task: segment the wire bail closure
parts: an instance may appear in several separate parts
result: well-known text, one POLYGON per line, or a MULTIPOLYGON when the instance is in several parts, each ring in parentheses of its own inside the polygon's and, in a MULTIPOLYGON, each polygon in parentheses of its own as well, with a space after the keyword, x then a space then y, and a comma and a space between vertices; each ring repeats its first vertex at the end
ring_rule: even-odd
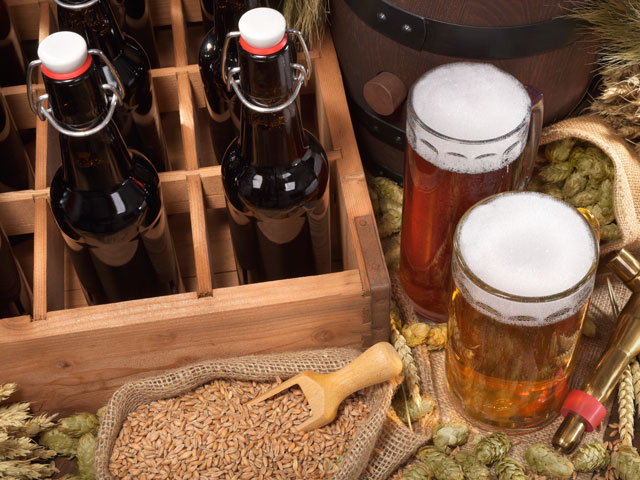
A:
POLYGON ((102 51, 97 49, 90 49, 87 54, 97 56, 109 68, 115 79, 117 84, 117 88, 107 83, 101 85, 102 89, 106 92, 112 93, 109 105, 109 109, 103 120, 97 125, 91 128, 87 128, 75 130, 68 129, 55 118, 51 107, 45 108, 43 103, 49 99, 49 94, 40 95, 37 100, 34 100, 33 91, 33 71, 42 64, 42 60, 33 60, 28 66, 26 74, 26 81, 27 95, 30 108, 42 121, 47 120, 60 133, 67 136, 78 138, 88 137, 102 130, 112 119, 118 105, 122 103, 125 93, 124 87, 114 66, 102 51))
POLYGON ((99 2, 99 0, 89 0, 83 3, 77 4, 73 4, 67 3, 61 0, 53 0, 55 4, 63 8, 73 10, 80 10, 91 7, 99 2))
POLYGON ((283 110, 293 103, 296 99, 303 85, 306 85, 311 75, 312 68, 312 64, 308 48, 300 31, 291 29, 287 29, 285 34, 292 34, 301 44, 307 65, 307 67, 294 62, 291 67, 298 72, 294 78, 295 84, 294 88, 290 96, 282 103, 278 105, 267 107, 253 103, 244 96, 240 88, 240 79, 234 78, 240 71, 240 67, 237 66, 230 69, 227 76, 226 68, 228 47, 231 39, 240 37, 240 31, 234 31, 230 32, 226 35, 222 53, 222 77, 228 91, 233 90, 244 106, 259 113, 275 113, 283 110))

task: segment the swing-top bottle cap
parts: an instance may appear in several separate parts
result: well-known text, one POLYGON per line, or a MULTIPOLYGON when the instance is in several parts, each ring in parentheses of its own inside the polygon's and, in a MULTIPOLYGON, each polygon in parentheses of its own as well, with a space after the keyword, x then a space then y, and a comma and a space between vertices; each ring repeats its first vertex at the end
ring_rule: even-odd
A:
POLYGON ((252 53, 265 55, 281 49, 286 43, 285 30, 286 32, 286 21, 283 15, 279 11, 269 8, 262 7, 249 10, 241 16, 238 23, 241 40, 241 46, 252 53))
POLYGON ((60 80, 75 78, 86 71, 91 62, 91 58, 88 54, 86 41, 83 37, 76 33, 68 31, 61 31, 52 34, 45 38, 40 44, 38 48, 38 56, 42 62, 42 73, 48 77, 60 80))

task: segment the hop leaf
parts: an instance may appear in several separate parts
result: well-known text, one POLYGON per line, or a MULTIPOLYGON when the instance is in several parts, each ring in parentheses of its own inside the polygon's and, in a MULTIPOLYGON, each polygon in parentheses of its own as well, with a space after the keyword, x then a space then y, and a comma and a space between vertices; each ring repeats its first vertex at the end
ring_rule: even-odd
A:
POLYGON ((450 458, 435 447, 428 446, 421 449, 417 454, 417 458, 428 466, 434 474, 437 480, 464 480, 464 475, 461 467, 450 458))
POLYGON ((461 466, 466 479, 483 480, 490 480, 491 478, 490 470, 481 462, 480 462, 472 452, 467 450, 460 450, 453 457, 455 462, 461 466))
POLYGON ((617 476, 622 480, 638 480, 640 477, 640 456, 635 448, 631 446, 623 445, 618 452, 613 454, 611 459, 611 463, 615 470, 617 476))
POLYGON ((89 413, 77 413, 59 421, 59 430, 63 433, 76 438, 79 438, 87 433, 96 434, 99 426, 99 421, 96 415, 89 413))
POLYGON ((498 480, 527 480, 530 478, 525 474, 524 469, 521 464, 514 459, 510 457, 505 457, 505 458, 497 462, 495 466, 495 471, 498 476, 498 480))
POLYGON ((477 459, 486 465, 491 464, 505 457, 511 448, 511 444, 507 435, 501 432, 496 432, 481 439, 476 446, 475 451, 477 459))
POLYGON ((447 454, 451 451, 451 447, 456 447, 465 443, 469 436, 469 429, 466 424, 459 422, 440 423, 433 429, 432 436, 434 445, 440 450, 447 454))
POLYGON ((545 146, 544 154, 546 159, 551 162, 563 162, 567 160, 573 148, 576 143, 576 139, 569 137, 550 143, 545 146))
POLYGON ((372 185, 380 200, 385 199, 391 200, 397 204, 402 205, 403 201, 403 190, 397 183, 385 177, 376 177, 371 181, 372 185))
POLYGON ((418 462, 404 469, 401 480, 430 480, 434 478, 433 473, 425 463, 418 462))
POLYGON ((536 444, 529 447, 525 453, 525 459, 531 471, 537 474, 557 478, 562 480, 569 479, 572 475, 574 471, 573 464, 567 459, 554 451, 545 445, 541 444, 536 444))
POLYGON ((548 183, 555 183, 560 182, 566 180, 570 176, 574 169, 573 165, 567 162, 562 162, 560 163, 551 163, 541 168, 539 174, 544 181, 548 183))
POLYGON ((584 175, 580 172, 573 172, 566 180, 562 189, 562 193, 564 198, 568 198, 573 196, 586 188, 588 181, 588 177, 584 175))
POLYGON ((94 480, 95 478, 94 464, 95 442, 95 437, 90 433, 86 433, 79 439, 77 449, 77 458, 78 472, 83 480, 94 480))
POLYGON ((57 428, 55 428, 45 432, 40 436, 39 441, 40 444, 50 449, 55 451, 60 455, 67 456, 72 458, 77 455, 78 439, 70 436, 62 432, 57 428))
POLYGON ((596 440, 595 442, 582 444, 572 457, 572 460, 576 471, 581 472, 595 472, 608 466, 610 461, 610 456, 606 448, 602 442, 596 440))
POLYGON ((405 326, 404 326, 401 331, 407 342, 410 347, 415 347, 423 343, 426 339, 428 335, 431 328, 428 324, 420 322, 405 326))

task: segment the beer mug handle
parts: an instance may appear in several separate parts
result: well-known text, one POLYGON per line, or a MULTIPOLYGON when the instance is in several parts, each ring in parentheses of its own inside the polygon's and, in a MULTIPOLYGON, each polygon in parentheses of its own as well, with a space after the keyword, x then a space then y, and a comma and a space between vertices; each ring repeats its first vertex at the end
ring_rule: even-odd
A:
POLYGON ((522 172, 519 181, 518 190, 524 190, 531 178, 534 170, 542 127, 544 111, 543 98, 543 94, 533 87, 527 85, 525 87, 530 97, 532 106, 527 143, 522 161, 522 172))

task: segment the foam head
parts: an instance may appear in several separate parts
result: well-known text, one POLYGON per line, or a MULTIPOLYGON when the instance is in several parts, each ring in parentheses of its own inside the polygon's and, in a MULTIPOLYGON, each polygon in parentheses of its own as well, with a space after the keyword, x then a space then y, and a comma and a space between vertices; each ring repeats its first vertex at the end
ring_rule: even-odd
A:
POLYGON ((598 246, 593 232, 585 218, 571 205, 548 195, 531 192, 513 192, 492 197, 472 208, 461 221, 456 233, 457 249, 462 260, 478 279, 493 288, 512 296, 532 298, 548 297, 568 292, 566 298, 533 306, 534 313, 522 313, 521 307, 505 302, 503 298, 480 294, 481 302, 502 313, 507 317, 525 315, 543 320, 559 312, 581 306, 583 293, 570 292, 583 283, 592 270, 598 256, 598 246))
POLYGON ((413 86, 410 94, 407 121, 407 132, 409 144, 421 156, 440 168, 461 173, 481 173, 499 169, 515 160, 525 147, 531 108, 531 100, 524 86, 514 77, 491 64, 462 62, 441 65, 424 74, 413 86))

